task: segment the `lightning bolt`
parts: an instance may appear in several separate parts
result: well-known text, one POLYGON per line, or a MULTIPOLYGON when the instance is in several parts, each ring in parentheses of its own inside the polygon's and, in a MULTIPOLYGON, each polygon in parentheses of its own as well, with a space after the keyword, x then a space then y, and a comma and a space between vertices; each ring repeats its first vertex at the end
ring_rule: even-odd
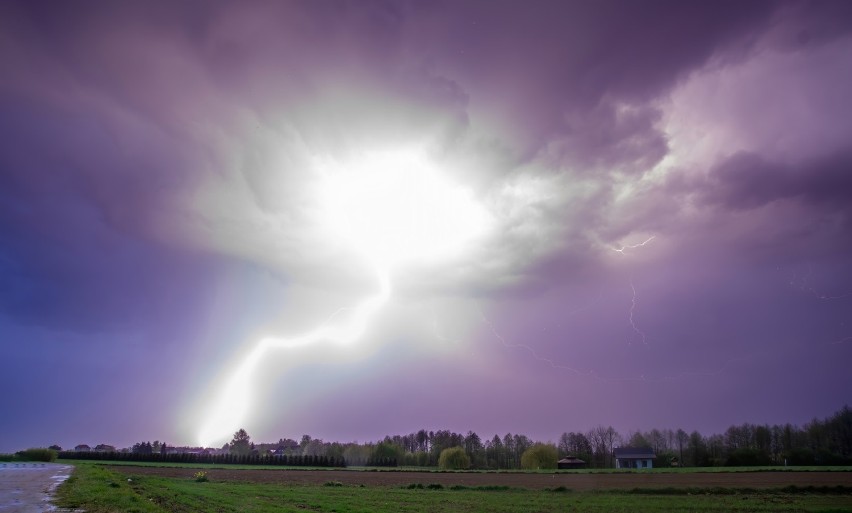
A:
MULTIPOLYGON (((832 300, 843 299, 848 297, 852 297, 852 292, 836 295, 831 295, 818 292, 810 283, 809 279, 813 272, 813 267, 809 266, 808 272, 801 278, 799 286, 800 290, 809 292, 816 298, 820 300, 832 300)), ((790 284, 795 286, 796 278, 794 274, 790 284)))
MULTIPOLYGON (((820 292, 808 281, 813 273, 813 266, 809 264, 808 271, 800 279, 794 270, 789 280, 789 286, 797 288, 804 293, 808 293, 816 299, 820 301, 832 301, 844 299, 852 297, 852 292, 837 294, 829 294, 820 292)), ((852 341, 852 336, 846 336, 839 339, 827 343, 833 345, 845 344, 847 342, 852 341)), ((841 322, 839 326, 845 326, 845 322, 841 322)))
POLYGON ((431 260, 437 262, 456 256, 473 240, 487 232, 491 218, 468 190, 447 180, 421 149, 412 147, 399 150, 355 153, 342 163, 331 158, 319 157, 311 161, 311 168, 317 173, 316 190, 319 209, 316 220, 335 245, 342 242, 373 265, 379 282, 379 291, 352 308, 338 311, 314 330, 288 338, 262 338, 245 357, 227 381, 199 436, 203 443, 228 435, 230 428, 239 426, 248 412, 251 400, 253 375, 265 356, 272 350, 299 348, 325 341, 350 344, 361 338, 378 311, 389 300, 391 292, 390 270, 406 263, 431 260), (345 310, 347 314, 344 321, 334 319, 345 310))
MULTIPOLYGON (((631 278, 630 281, 630 287, 632 291, 632 296, 628 320, 633 331, 640 336, 643 344, 647 346, 647 336, 636 324, 634 316, 638 301, 636 289, 631 278)), ((645 246, 654 240, 656 236, 652 235, 640 243, 627 245, 623 245, 619 248, 611 247, 609 249, 620 254, 625 255, 626 250, 639 248, 645 246)))
POLYGON ((199 434, 199 442, 203 446, 228 435, 242 424, 251 405, 252 394, 252 378, 256 368, 270 350, 298 348, 325 341, 348 345, 361 338, 375 315, 389 300, 391 293, 391 285, 390 274, 387 267, 374 262, 379 288, 377 293, 364 299, 355 307, 338 310, 321 325, 314 330, 288 338, 268 337, 261 339, 243 360, 228 380, 199 434), (352 312, 349 320, 342 325, 336 325, 332 322, 338 315, 347 310, 352 312))
POLYGON ((673 382, 692 377, 703 377, 708 378, 717 377, 725 373, 730 365, 738 361, 747 361, 757 357, 754 355, 730 358, 715 370, 705 371, 681 371, 673 375, 651 376, 646 375, 610 377, 603 375, 594 369, 582 370, 560 363, 552 359, 540 355, 530 346, 522 343, 510 342, 498 332, 495 325, 488 319, 480 307, 479 312, 483 321, 488 327, 494 337, 507 349, 521 349, 527 352, 536 360, 544 363, 556 370, 568 371, 580 377, 589 378, 602 383, 643 382, 654 383, 673 382))
POLYGON ((594 371, 584 371, 568 366, 560 364, 551 359, 541 356, 529 345, 517 343, 510 343, 499 333, 493 323, 487 318, 482 310, 478 307, 482 321, 486 324, 493 335, 503 346, 509 349, 522 349, 528 352, 535 360, 543 362, 555 369, 567 370, 579 376, 594 376, 594 371))
MULTIPOLYGON (((521 349, 527 352, 536 360, 542 362, 555 369, 567 370, 579 376, 590 377, 603 382, 630 381, 665 381, 676 380, 688 376, 716 376, 724 372, 730 361, 726 362, 719 370, 711 372, 697 372, 685 371, 673 376, 665 376, 657 378, 648 377, 643 374, 637 377, 623 378, 605 378, 594 370, 583 371, 573 367, 559 363, 552 359, 539 355, 535 349, 526 344, 509 342, 499 333, 493 323, 486 318, 480 307, 479 311, 483 321, 488 327, 492 334, 504 347, 514 349, 521 349)), ((647 335, 637 326, 635 314, 638 303, 638 295, 631 276, 629 282, 632 293, 631 303, 628 312, 628 321, 632 329, 641 339, 643 344, 647 346, 647 335)), ((657 237, 653 235, 639 243, 624 245, 620 247, 609 247, 609 250, 625 255, 627 250, 643 247, 652 242, 657 237)), ((567 315, 572 315, 590 307, 600 300, 600 296, 595 302, 573 311, 567 315)))
POLYGON ((635 249, 646 245, 657 237, 653 235, 640 243, 629 245, 623 245, 619 248, 610 247, 611 250, 620 254, 624 255, 626 250, 631 249, 635 249))
POLYGON ((636 307, 638 302, 636 289, 631 278, 630 281, 630 286, 632 291, 632 295, 631 304, 629 311, 629 322, 634 332, 640 336, 644 345, 647 345, 647 338, 645 333, 637 327, 634 317, 636 307))

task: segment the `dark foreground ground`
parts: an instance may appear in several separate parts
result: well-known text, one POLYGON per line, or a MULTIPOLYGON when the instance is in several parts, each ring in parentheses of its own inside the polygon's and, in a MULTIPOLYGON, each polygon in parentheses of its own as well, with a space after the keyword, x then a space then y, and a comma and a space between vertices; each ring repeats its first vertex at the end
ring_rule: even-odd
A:
MULTIPOLYGON (((562 487, 578 491, 613 489, 627 490, 637 488, 659 489, 670 488, 751 488, 756 489, 781 488, 789 486, 808 487, 852 487, 852 472, 743 472, 707 473, 632 473, 628 474, 608 473, 562 473, 558 474, 528 473, 451 473, 429 472, 381 472, 334 470, 251 470, 205 469, 210 482, 220 481, 277 484, 320 485, 334 481, 344 485, 387 486, 402 486, 414 483, 471 486, 506 486, 515 488, 538 489, 562 487)), ((125 475, 189 478, 194 473, 195 469, 183 468, 124 466, 108 467, 125 475)))

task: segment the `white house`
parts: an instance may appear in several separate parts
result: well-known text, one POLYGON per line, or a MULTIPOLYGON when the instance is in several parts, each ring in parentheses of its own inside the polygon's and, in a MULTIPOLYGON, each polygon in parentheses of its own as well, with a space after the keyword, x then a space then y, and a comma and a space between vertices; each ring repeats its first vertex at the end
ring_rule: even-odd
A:
POLYGON ((616 468, 623 469, 638 469, 653 468, 653 461, 656 457, 652 449, 648 448, 623 447, 614 449, 614 453, 616 464, 616 468))

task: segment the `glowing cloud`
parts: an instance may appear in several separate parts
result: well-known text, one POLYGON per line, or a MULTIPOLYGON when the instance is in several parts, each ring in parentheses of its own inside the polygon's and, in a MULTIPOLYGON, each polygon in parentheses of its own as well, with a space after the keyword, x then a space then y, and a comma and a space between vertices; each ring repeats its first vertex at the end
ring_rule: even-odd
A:
POLYGON ((357 249, 369 257, 392 266, 413 261, 430 262, 450 257, 459 252, 475 236, 482 233, 487 223, 487 214, 472 197, 469 191, 451 182, 441 175, 425 156, 415 151, 368 153, 344 165, 328 161, 322 167, 325 183, 323 199, 335 237, 344 237, 357 249))

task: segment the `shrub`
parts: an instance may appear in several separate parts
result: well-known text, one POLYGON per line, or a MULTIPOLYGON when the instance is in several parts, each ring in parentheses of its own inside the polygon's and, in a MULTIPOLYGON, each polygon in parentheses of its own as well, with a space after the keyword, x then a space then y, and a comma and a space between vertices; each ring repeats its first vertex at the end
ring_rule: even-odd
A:
POLYGON ((329 482, 325 482, 323 486, 330 487, 342 487, 344 483, 337 481, 327 481, 329 482))
POLYGON ((196 482, 207 482, 208 480, 207 473, 203 471, 199 471, 195 473, 193 477, 196 482))
POLYGON ((55 450, 44 448, 31 448, 23 451, 19 451, 16 455, 20 460, 27 461, 36 461, 51 462, 56 460, 58 454, 55 450))
POLYGON ((470 468, 470 459, 462 447, 454 447, 452 448, 444 449, 440 454, 438 462, 440 468, 444 470, 460 470, 470 468))
POLYGON ((558 451, 554 445, 537 443, 525 451, 521 457, 521 464, 522 468, 530 470, 547 469, 557 469, 558 451))

